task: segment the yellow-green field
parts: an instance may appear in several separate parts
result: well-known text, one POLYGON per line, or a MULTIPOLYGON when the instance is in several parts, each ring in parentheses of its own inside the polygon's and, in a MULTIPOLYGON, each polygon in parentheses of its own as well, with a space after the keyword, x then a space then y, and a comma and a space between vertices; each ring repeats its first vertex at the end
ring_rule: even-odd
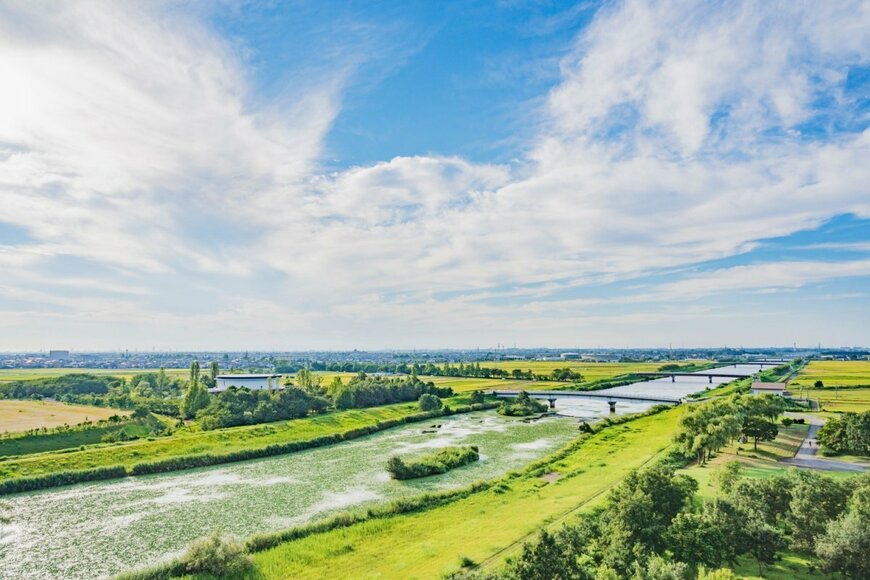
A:
POLYGON ((522 541, 534 535, 541 526, 555 524, 600 498, 632 469, 641 466, 669 445, 682 409, 673 409, 663 413, 607 429, 593 436, 573 453, 551 465, 551 476, 544 478, 527 474, 512 480, 505 486, 490 489, 430 510, 369 521, 287 543, 255 555, 256 570, 250 578, 436 578, 445 573, 458 570, 461 556, 492 566, 500 565, 504 557, 518 549, 522 541))
POLYGON ((852 386, 863 385, 870 386, 870 361, 810 361, 790 383, 793 391, 797 386, 812 387, 816 381, 821 380, 826 387, 841 386, 852 386))
POLYGON ((823 388, 825 389, 814 389, 804 390, 803 393, 811 399, 818 400, 825 411, 842 412, 859 412, 870 411, 870 387, 865 388, 849 389, 823 388))
MULTIPOLYGON (((121 377, 128 379, 135 375, 150 372, 156 372, 160 369, 102 369, 68 368, 29 369, 0 369, 0 383, 16 381, 55 377, 70 374, 80 374, 85 373, 99 375, 109 375, 121 377)), ((165 369, 170 376, 187 376, 188 370, 184 369, 165 369)))
POLYGON ((0 400, 0 432, 17 432, 44 427, 49 428, 64 425, 76 425, 88 420, 94 421, 107 418, 117 414, 128 414, 130 411, 121 411, 116 409, 83 405, 73 405, 50 401, 0 400))
MULTIPOLYGON (((530 361, 518 360, 514 361, 480 362, 482 367, 505 369, 510 371, 515 369, 524 370, 530 370, 536 374, 546 375, 557 369, 563 369, 568 368, 581 374, 584 381, 590 381, 610 378, 620 375, 636 372, 656 372, 664 363, 659 362, 639 363, 599 363, 575 360, 557 361, 530 361)), ((679 363, 692 362, 704 362, 702 361, 674 361, 679 363)))

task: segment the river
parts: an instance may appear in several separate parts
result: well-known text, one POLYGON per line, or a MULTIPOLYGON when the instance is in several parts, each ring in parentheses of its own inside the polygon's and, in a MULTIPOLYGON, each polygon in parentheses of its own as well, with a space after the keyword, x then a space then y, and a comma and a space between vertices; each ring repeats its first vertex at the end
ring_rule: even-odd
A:
MULTIPOLYGON (((11 506, 13 521, 0 536, 0 579, 36 578, 45 579, 101 578, 170 558, 182 552, 189 542, 217 528, 240 537, 280 529, 345 510, 433 491, 462 487, 474 481, 496 477, 552 452, 577 435, 578 419, 593 421, 609 414, 606 400, 567 398, 556 401, 560 416, 530 422, 499 416, 493 412, 477 412, 398 427, 352 441, 281 456, 179 472, 91 483, 0 498, 11 506), (474 444, 480 447, 481 461, 436 477, 400 482, 389 479, 384 463, 390 455, 422 453, 426 450, 457 444, 474 444)), ((685 395, 710 387, 705 376, 643 382, 601 391, 634 396, 659 393, 685 395)), ((646 410, 651 403, 619 402, 617 414, 646 410)), ((721 371, 750 374, 758 369, 729 367, 721 371)), ((714 379, 714 385, 729 379, 714 379)))

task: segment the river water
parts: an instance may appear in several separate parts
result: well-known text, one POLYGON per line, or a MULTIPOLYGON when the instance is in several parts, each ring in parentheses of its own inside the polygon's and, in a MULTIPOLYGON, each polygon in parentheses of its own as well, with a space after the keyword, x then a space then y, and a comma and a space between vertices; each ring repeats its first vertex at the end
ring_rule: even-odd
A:
MULTIPOLYGON (((673 381, 668 377, 595 391, 595 395, 608 394, 616 396, 680 398, 735 380, 727 377, 712 377, 712 383, 707 375, 717 372, 734 375, 749 376, 759 371, 759 364, 737 364, 692 373, 696 376, 675 377, 673 381)), ((556 410, 558 414, 571 417, 586 417, 608 408, 607 399, 575 397, 562 397, 556 399, 556 410)), ((644 401, 617 400, 617 410, 618 414, 641 412, 655 405, 657 403, 644 401)), ((769 369, 773 365, 764 365, 769 369)))
MULTIPOLYGON (((0 579, 101 578, 168 559, 182 552, 189 542, 217 528, 240 537, 280 529, 345 510, 433 491, 462 487, 474 481, 496 477, 554 451, 576 436, 578 419, 593 421, 610 413, 606 400, 567 398, 557 400, 558 416, 530 422, 498 416, 493 412, 477 412, 403 426, 344 443, 281 456, 193 470, 79 485, 0 498, 11 506, 13 523, 0 531, 0 579), (390 480, 385 470, 386 459, 393 454, 413 454, 456 444, 479 445, 482 461, 438 476, 401 482, 390 480)), ((603 391, 621 395, 688 394, 710 387, 706 377, 636 383, 603 391)), ((619 401, 617 414, 641 411, 650 407, 651 403, 619 401)), ((730 367, 721 371, 751 374, 756 368, 730 367)), ((730 379, 714 379, 713 386, 730 379)))

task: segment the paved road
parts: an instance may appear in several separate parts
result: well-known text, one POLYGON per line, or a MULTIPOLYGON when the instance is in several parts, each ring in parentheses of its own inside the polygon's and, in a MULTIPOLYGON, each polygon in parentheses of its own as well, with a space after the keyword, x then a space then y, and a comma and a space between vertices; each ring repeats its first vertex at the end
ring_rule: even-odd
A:
POLYGON ((816 438, 816 434, 825 421, 815 416, 805 416, 810 424, 810 428, 806 438, 802 443, 796 454, 793 458, 781 460, 781 462, 798 467, 812 469, 831 471, 845 471, 862 472, 867 471, 867 467, 852 463, 837 460, 818 457, 819 444, 816 438))

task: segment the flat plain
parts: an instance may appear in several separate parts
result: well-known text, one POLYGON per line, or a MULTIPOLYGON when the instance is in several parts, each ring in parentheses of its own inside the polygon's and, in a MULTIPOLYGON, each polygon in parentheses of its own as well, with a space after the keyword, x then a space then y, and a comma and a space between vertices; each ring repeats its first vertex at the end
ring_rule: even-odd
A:
MULTIPOLYGON (((75 368, 22 368, 17 369, 0 369, 0 384, 16 381, 55 377, 70 374, 81 374, 110 375, 128 379, 138 374, 157 372, 160 369, 105 369, 75 368)), ((187 376, 188 369, 166 369, 167 374, 174 377, 187 376)))
POLYGON ((51 401, 0 400, 0 433, 7 432, 20 432, 32 429, 57 427, 65 424, 70 426, 77 425, 86 421, 95 421, 108 418, 113 415, 124 415, 130 412, 111 408, 82 405, 74 405, 51 401))

